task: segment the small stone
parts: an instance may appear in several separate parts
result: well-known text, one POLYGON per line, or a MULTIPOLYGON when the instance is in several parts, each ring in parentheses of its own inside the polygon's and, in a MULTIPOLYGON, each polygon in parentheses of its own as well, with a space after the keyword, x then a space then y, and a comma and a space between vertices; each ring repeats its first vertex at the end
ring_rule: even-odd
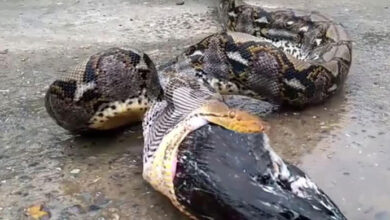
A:
POLYGON ((108 211, 110 212, 114 212, 112 213, 117 212, 118 212, 118 209, 116 208, 109 208, 108 211))
POLYGON ((327 155, 328 160, 329 159, 333 158, 333 157, 335 153, 333 152, 328 154, 327 155))
POLYGON ((184 0, 178 0, 176 3, 176 5, 184 5, 185 1, 184 3, 184 0))
POLYGON ((343 175, 349 176, 351 174, 348 172, 343 172, 343 175))
POLYGON ((74 169, 69 172, 72 174, 79 174, 81 170, 79 169, 74 169))
POLYGON ((96 160, 98 158, 94 156, 90 156, 86 159, 89 160, 96 160))
POLYGON ((112 216, 112 218, 110 219, 115 220, 119 220, 120 218, 120 217, 117 213, 113 213, 112 216))
POLYGON ((89 45, 83 45, 85 46, 80 46, 80 49, 89 49, 93 46, 89 45))
POLYGON ((101 178, 102 177, 98 177, 91 182, 94 183, 98 182, 101 178))

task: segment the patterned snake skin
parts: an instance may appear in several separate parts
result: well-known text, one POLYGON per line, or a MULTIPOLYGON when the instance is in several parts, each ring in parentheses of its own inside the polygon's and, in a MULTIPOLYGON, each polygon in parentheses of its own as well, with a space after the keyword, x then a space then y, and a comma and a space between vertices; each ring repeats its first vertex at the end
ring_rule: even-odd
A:
MULTIPOLYGON (((224 31, 212 35, 189 47, 180 55, 157 70, 147 55, 138 51, 114 48, 98 53, 77 68, 70 77, 55 81, 50 87, 46 96, 46 109, 59 125, 73 132, 82 132, 109 130, 134 122, 143 120, 144 146, 144 159, 143 176, 155 189, 167 196, 176 207, 193 219, 345 219, 336 205, 298 168, 286 163, 276 155, 269 144, 264 123, 257 116, 261 117, 284 105, 302 107, 322 102, 337 91, 347 77, 352 57, 351 41, 341 25, 316 12, 309 13, 289 10, 266 10, 262 8, 238 3, 233 0, 221 0, 218 8, 224 31), (215 165, 214 160, 201 168, 206 163, 193 156, 205 152, 201 146, 192 152, 198 142, 194 140, 202 140, 202 146, 210 146, 209 150, 220 144, 234 151, 242 141, 241 151, 247 149, 253 153, 253 143, 258 146, 256 152, 262 152, 261 163, 256 158, 256 153, 249 159, 259 168, 255 176, 267 176, 267 182, 260 181, 252 176, 245 184, 257 185, 256 192, 264 192, 260 198, 265 202, 258 204, 259 198, 250 203, 252 197, 240 198, 241 191, 235 195, 231 185, 225 186, 231 193, 226 201, 221 197, 211 199, 210 204, 224 204, 217 209, 225 209, 229 206, 249 207, 243 211, 229 208, 230 217, 210 213, 195 205, 194 195, 202 195, 185 186, 192 182, 194 188, 205 189, 214 184, 213 190, 217 190, 219 182, 211 181, 225 171, 214 172, 210 170, 220 169, 221 165, 215 165), (202 181, 194 181, 194 174, 201 171, 202 181), (189 171, 193 165, 197 163, 195 171, 189 171), (248 211, 254 207, 262 207, 255 211, 248 211), (248 203, 236 205, 244 199, 248 203)), ((238 169, 242 165, 236 165, 231 172, 238 169)), ((212 194, 218 196, 226 193, 212 194)))
POLYGON ((58 124, 68 130, 79 133, 95 130, 107 130, 122 126, 137 121, 141 121, 151 102, 156 100, 161 93, 161 87, 156 83, 158 79, 155 66, 148 56, 133 49, 127 50, 116 48, 112 48, 96 54, 92 56, 86 61, 82 63, 68 76, 63 79, 57 80, 50 86, 45 98, 46 109, 51 117, 55 119, 58 124))

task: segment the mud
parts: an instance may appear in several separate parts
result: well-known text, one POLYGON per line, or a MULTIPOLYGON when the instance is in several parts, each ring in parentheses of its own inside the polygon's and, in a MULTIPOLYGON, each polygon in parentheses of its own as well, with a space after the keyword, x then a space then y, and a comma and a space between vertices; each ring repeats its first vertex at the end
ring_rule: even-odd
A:
MULTIPOLYGON (((25 208, 42 203, 55 219, 185 219, 167 200, 157 193, 142 180, 142 133, 139 125, 105 137, 78 137, 70 134, 55 124, 45 112, 43 99, 45 92, 51 82, 72 69, 76 64, 94 52, 114 46, 139 48, 149 53, 155 62, 160 64, 179 53, 183 47, 195 42, 219 29, 213 1, 202 0, 181 2, 170 0, 157 0, 141 1, 137 0, 89 1, 85 0, 55 1, 43 0, 37 1, 1 0, 0 8, 0 219, 26 219, 25 208)), ((308 173, 323 190, 329 194, 350 219, 390 219, 390 97, 390 23, 390 3, 386 1, 343 0, 313 1, 263 0, 252 3, 270 7, 286 7, 320 11, 343 23, 354 40, 354 60, 350 75, 342 91, 324 104, 299 111, 290 110, 276 114, 268 121, 271 126, 271 140, 275 150, 288 160, 296 164, 308 173)))

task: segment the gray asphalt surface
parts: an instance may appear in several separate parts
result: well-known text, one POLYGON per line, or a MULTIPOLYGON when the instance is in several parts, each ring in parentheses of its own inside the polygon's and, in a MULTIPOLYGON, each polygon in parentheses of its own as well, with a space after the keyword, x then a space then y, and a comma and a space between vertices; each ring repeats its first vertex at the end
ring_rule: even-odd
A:
MULTIPOLYGON (((75 137, 56 125, 48 116, 44 107, 44 94, 50 83, 73 68, 78 62, 96 52, 113 46, 138 48, 147 52, 158 65, 178 54, 185 47, 218 30, 213 1, 202 0, 194 1, 187 0, 184 5, 178 5, 172 0, 111 0, 94 1, 82 0, 41 0, 37 1, 9 0, 0 0, 0 219, 29 219, 25 215, 25 209, 31 205, 44 204, 54 219, 187 219, 171 206, 169 202, 142 180, 142 135, 139 126, 134 126, 123 132, 109 137, 75 137)), ((354 41, 354 59, 350 74, 343 91, 323 105, 313 107, 297 112, 289 111, 274 115, 269 121, 274 149, 284 158, 296 164, 308 173, 325 192, 329 194, 350 219, 390 219, 390 73, 390 2, 386 0, 330 0, 326 1, 316 0, 263 0, 250 2, 269 7, 282 7, 319 11, 344 24, 354 41)))

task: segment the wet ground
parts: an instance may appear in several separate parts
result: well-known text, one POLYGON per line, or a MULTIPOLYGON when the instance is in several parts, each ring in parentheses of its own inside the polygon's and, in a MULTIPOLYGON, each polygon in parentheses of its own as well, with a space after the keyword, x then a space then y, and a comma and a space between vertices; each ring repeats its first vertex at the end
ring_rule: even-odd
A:
MULTIPOLYGON (((25 208, 42 203, 55 219, 185 219, 167 200, 157 193, 142 180, 142 138, 139 125, 110 137, 74 137, 58 126, 48 117, 43 104, 44 93, 52 81, 73 68, 80 60, 97 51, 114 46, 139 48, 148 52, 159 65, 176 54, 185 46, 196 41, 218 29, 213 1, 202 0, 186 1, 184 5, 178 5, 172 0, 159 0, 140 1, 136 0, 90 1, 86 0, 48 1, 0 0, 0 215, 0 219, 29 219, 25 215, 25 208)), ((286 7, 321 11, 344 24, 354 40, 354 60, 350 75, 343 90, 325 104, 296 112, 291 111, 273 115, 269 122, 272 127, 271 137, 274 147, 282 156, 305 170, 334 200, 350 219, 390 219, 390 57, 390 2, 386 0, 367 1, 363 0, 295 0, 261 0, 261 5, 271 7, 286 7)))

